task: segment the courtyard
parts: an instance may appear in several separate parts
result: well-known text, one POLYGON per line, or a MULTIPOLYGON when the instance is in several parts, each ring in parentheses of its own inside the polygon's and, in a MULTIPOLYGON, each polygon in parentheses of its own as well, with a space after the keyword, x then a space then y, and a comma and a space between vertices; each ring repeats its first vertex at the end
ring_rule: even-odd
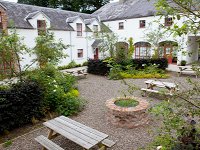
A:
MULTIPOLYGON (((98 76, 89 74, 87 79, 83 79, 78 81, 78 87, 80 94, 80 96, 86 100, 85 109, 76 116, 72 116, 71 118, 81 123, 105 133, 109 135, 109 138, 117 143, 110 149, 117 150, 127 150, 132 149, 134 150, 145 147, 153 140, 157 130, 162 121, 151 117, 150 123, 147 125, 131 129, 118 128, 110 124, 106 117, 107 111, 105 105, 106 100, 110 99, 115 97, 122 96, 122 91, 128 88, 123 84, 121 80, 108 80, 107 77, 102 76, 98 76)), ((40 149, 43 147, 37 143, 34 138, 40 135, 47 136, 47 128, 40 126, 42 127, 37 128, 30 132, 20 136, 12 140, 12 144, 7 148, 3 148, 3 145, 0 146, 0 149, 4 150, 27 150, 40 149)), ((66 139, 60 136, 53 141, 66 150, 79 150, 83 149, 76 144, 66 139)), ((178 77, 175 73, 171 73, 171 77, 167 79, 160 79, 160 81, 165 81, 172 82, 176 83, 180 85, 180 90, 184 89, 188 86, 186 82, 186 76, 178 77)), ((134 84, 140 88, 145 87, 145 83, 143 82, 147 79, 126 79, 127 83, 134 84)), ((156 96, 149 97, 142 97, 150 103, 150 107, 164 100, 156 96)), ((135 91, 133 96, 141 97, 141 91, 135 91)), ((200 79, 190 78, 196 82, 200 79)))

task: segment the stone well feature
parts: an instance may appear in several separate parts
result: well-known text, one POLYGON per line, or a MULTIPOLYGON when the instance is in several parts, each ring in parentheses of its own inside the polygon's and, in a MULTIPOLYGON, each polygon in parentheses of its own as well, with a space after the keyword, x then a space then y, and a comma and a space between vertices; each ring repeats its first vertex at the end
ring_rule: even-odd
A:
POLYGON ((149 119, 148 115, 146 111, 148 107, 149 103, 147 101, 137 97, 127 97, 125 98, 117 98, 111 99, 106 101, 106 107, 108 108, 107 117, 110 122, 114 125, 118 127, 125 128, 134 128, 148 124, 149 120, 149 119), (139 102, 139 103, 137 106, 133 107, 121 107, 116 105, 115 102, 120 99, 133 99, 139 102))

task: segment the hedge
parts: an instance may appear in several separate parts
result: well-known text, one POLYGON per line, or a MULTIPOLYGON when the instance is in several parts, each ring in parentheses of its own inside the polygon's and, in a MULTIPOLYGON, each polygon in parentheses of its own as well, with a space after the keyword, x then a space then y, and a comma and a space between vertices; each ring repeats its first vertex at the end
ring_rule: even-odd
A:
POLYGON ((5 133, 3 132, 8 131, 26 124, 31 123, 33 117, 38 118, 42 117, 42 114, 40 110, 42 95, 42 91, 41 89, 36 82, 29 81, 25 81, 12 85, 10 89, 1 89, 0 92, 0 134, 5 133))
POLYGON ((88 73, 89 73, 97 75, 106 75, 108 74, 110 69, 107 65, 107 63, 102 60, 97 60, 89 59, 88 62, 88 71, 87 69, 88 73))
MULTIPOLYGON (((144 68, 144 64, 147 65, 151 65, 155 64, 159 67, 158 68, 165 70, 168 66, 168 62, 166 58, 160 58, 156 59, 134 59, 122 61, 120 64, 122 66, 122 70, 124 65, 124 69, 126 65, 132 65, 136 67, 136 69, 142 69, 144 68)), ((90 59, 88 62, 88 73, 94 74, 97 75, 106 75, 108 74, 110 69, 107 64, 107 63, 103 61, 105 60, 96 60, 90 59)))

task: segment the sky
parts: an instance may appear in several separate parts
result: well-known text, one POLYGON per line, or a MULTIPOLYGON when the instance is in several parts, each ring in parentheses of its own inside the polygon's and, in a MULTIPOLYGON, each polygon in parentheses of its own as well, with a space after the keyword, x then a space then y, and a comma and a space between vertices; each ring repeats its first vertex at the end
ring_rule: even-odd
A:
MULTIPOLYGON (((17 2, 17 0, 4 0, 4 1, 17 2)), ((119 0, 117 0, 111 0, 111 2, 115 2, 119 0)))

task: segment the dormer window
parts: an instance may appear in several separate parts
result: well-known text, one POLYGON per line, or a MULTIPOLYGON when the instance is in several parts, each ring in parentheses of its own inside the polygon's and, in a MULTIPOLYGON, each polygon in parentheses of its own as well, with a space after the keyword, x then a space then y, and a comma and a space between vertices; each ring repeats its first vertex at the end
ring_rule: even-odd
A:
POLYGON ((140 25, 139 23, 140 28, 145 28, 146 24, 146 21, 145 20, 141 20, 139 21, 140 25))
POLYGON ((98 34, 98 25, 93 25, 93 31, 95 36, 99 35, 98 34))
POLYGON ((165 26, 171 26, 173 24, 173 20, 172 17, 168 17, 166 18, 165 19, 165 26))
POLYGON ((124 22, 119 22, 119 30, 123 30, 124 28, 124 22))
POLYGON ((41 35, 46 33, 46 24, 45 20, 37 20, 37 23, 38 35, 41 35))
POLYGON ((76 24, 77 30, 77 36, 82 36, 82 23, 78 23, 76 24))

